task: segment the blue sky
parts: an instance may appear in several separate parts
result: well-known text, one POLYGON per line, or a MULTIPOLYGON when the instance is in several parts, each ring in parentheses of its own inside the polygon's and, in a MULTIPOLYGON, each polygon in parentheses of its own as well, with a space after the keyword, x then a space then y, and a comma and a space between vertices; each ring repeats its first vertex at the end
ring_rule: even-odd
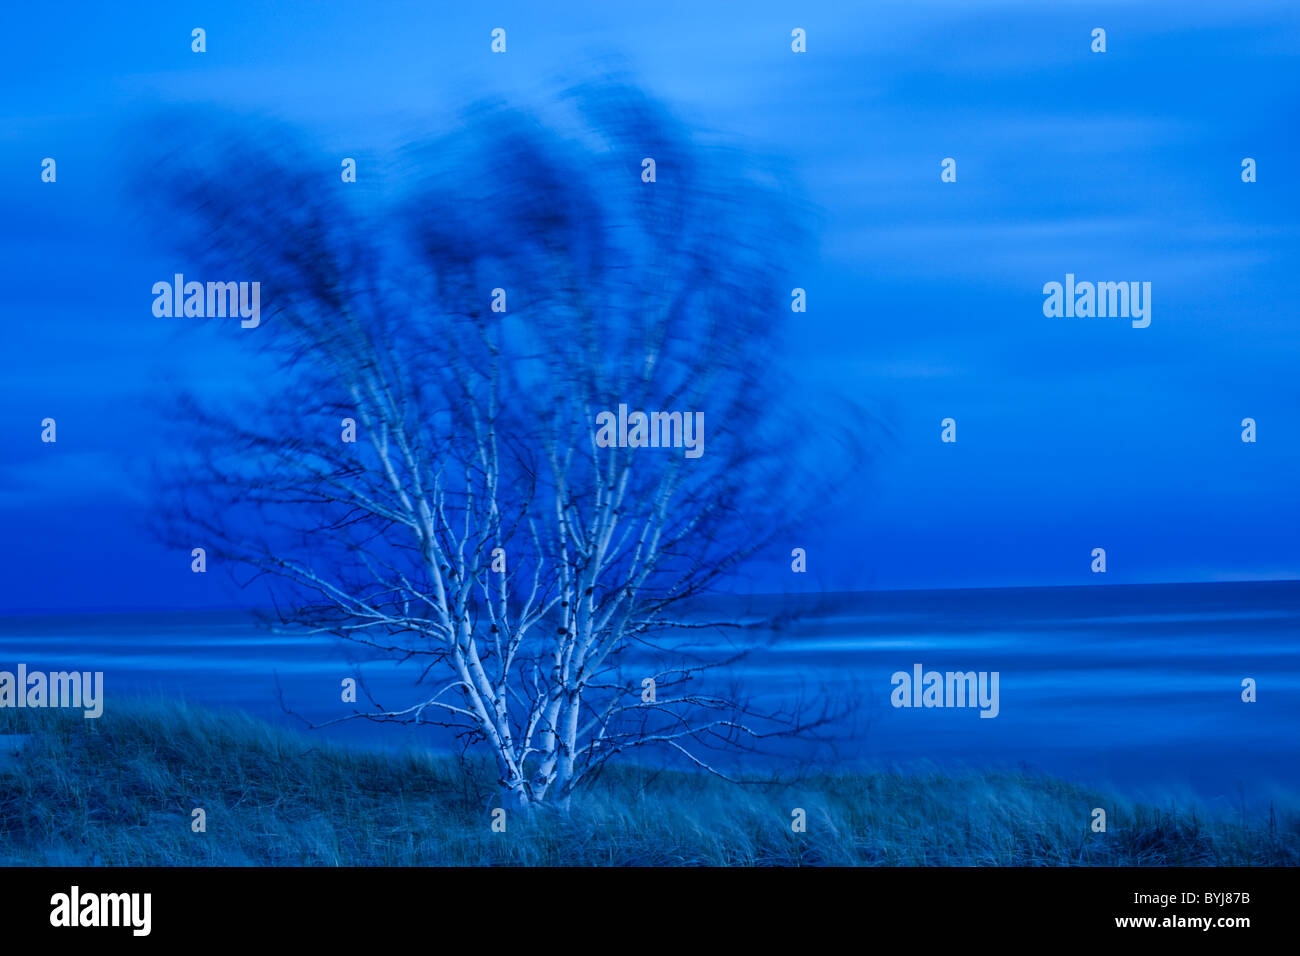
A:
POLYGON ((1300 185, 1292 168, 1300 140, 1300 10, 1292 4, 876 4, 666 3, 634 5, 551 3, 447 6, 387 3, 56 5, 11 10, 0 46, 0 172, 5 346, 0 364, 0 528, 0 610, 222 605, 232 597, 216 577, 188 574, 188 556, 165 553, 140 527, 151 497, 142 476, 161 439, 155 406, 178 381, 214 392, 247 385, 247 369, 219 337, 152 317, 150 284, 174 272, 165 223, 141 222, 124 190, 135 145, 125 138, 131 121, 163 106, 223 108, 287 121, 336 154, 364 159, 447 126, 470 101, 491 94, 527 105, 592 65, 615 59, 697 131, 778 158, 811 204, 816 247, 791 275, 810 295, 783 351, 802 389, 851 396, 887 427, 863 423, 862 440, 879 450, 827 522, 789 542, 809 550, 809 574, 796 579, 781 554, 734 586, 757 590, 1101 583, 1087 568, 1092 547, 1108 549, 1107 583, 1300 576, 1300 340, 1294 312, 1300 185), (1044 318, 1041 287, 1070 271, 1082 279, 1151 281, 1153 322, 1139 331, 1121 320, 1044 318), (38 423, 49 414, 59 421, 59 444, 41 445, 38 423), (1248 415, 1259 422, 1259 442, 1241 443, 1239 422, 1248 415), (509 53, 489 53, 489 30, 507 28, 509 53), (958 443, 939 443, 940 419, 958 420, 958 443), (40 183, 40 159, 58 159, 58 183, 40 183), (190 29, 207 29, 208 53, 190 53, 190 29), (790 29, 807 30, 808 54, 790 53, 790 29), (940 159, 957 159, 958 182, 939 182, 940 159), (1257 159, 1259 182, 1240 182, 1240 160, 1257 159), (1107 53, 1089 51, 1091 29, 1107 29, 1107 53))

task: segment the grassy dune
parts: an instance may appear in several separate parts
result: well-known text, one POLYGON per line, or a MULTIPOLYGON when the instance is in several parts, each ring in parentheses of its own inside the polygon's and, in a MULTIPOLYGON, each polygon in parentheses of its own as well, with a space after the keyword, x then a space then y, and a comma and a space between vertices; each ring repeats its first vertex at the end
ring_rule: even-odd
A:
POLYGON ((1049 778, 1007 773, 949 775, 840 774, 741 788, 701 774, 624 769, 599 779, 567 816, 511 814, 505 834, 491 832, 492 774, 445 757, 375 754, 322 743, 239 714, 215 713, 172 702, 119 704, 95 722, 55 711, 0 711, 0 734, 31 734, 24 748, 0 765, 0 863, 7 865, 1069 865, 1295 865, 1300 862, 1300 817, 1208 819, 1194 808, 1147 808, 1049 778), (1108 833, 1088 832, 1090 809, 1107 808, 1108 833), (206 809, 207 832, 190 832, 193 808, 206 809), (791 832, 791 809, 807 812, 807 833, 791 832))

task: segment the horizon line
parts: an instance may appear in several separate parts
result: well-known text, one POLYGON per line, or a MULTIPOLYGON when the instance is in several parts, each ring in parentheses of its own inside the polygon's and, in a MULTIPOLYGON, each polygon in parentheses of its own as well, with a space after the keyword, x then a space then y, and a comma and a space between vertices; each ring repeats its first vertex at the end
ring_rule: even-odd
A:
MULTIPOLYGON (((1068 584, 986 585, 980 586, 867 588, 846 590, 800 591, 708 592, 681 599, 686 604, 712 598, 734 598, 739 599, 837 597, 864 595, 1016 591, 1033 591, 1099 589, 1195 587, 1241 585, 1300 584, 1300 577, 1234 579, 1068 584)), ((275 612, 274 606, 211 606, 38 608, 0 609, 0 620, 37 617, 120 616, 148 614, 209 614, 217 612, 252 614, 275 612)))

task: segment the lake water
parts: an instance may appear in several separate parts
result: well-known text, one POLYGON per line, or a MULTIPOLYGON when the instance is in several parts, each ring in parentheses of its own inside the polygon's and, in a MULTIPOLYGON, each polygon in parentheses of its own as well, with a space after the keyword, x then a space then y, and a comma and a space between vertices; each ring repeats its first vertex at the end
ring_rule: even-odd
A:
MULTIPOLYGON (((775 760, 902 769, 1024 767, 1115 789, 1126 796, 1163 802, 1191 799, 1224 811, 1274 801, 1300 810, 1300 581, 1179 585, 1017 589, 716 598, 693 614, 752 624, 778 614, 779 625, 692 633, 693 642, 726 641, 751 653, 729 672, 764 704, 801 697, 851 711, 830 727, 831 743, 784 745, 775 760), (999 672, 999 714, 980 719, 978 709, 893 708, 891 676, 920 663, 924 670, 999 672), (1242 702, 1242 679, 1255 679, 1257 702, 1242 702)), ((292 638, 265 633, 242 612, 0 617, 0 669, 103 670, 108 710, 116 695, 161 693, 209 705, 235 707, 279 723, 320 722, 346 711, 339 698, 340 680, 359 672, 386 703, 418 701, 413 672, 328 639, 292 638)), ((382 746, 445 744, 429 732, 357 721, 306 732, 382 746)))

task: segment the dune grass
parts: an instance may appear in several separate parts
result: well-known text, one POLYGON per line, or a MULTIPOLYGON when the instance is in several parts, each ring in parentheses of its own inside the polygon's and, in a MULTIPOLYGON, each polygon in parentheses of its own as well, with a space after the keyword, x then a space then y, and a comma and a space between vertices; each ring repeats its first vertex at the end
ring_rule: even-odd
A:
POLYGON ((741 788, 704 774, 627 767, 605 775, 576 801, 571 813, 511 813, 504 833, 491 832, 494 786, 489 768, 432 755, 371 753, 321 742, 241 714, 211 712, 175 702, 139 701, 117 706, 96 721, 56 711, 0 711, 0 734, 31 734, 24 748, 0 767, 0 863, 7 865, 1022 865, 1295 865, 1300 862, 1300 818, 1210 819, 1195 809, 1142 807, 1054 779, 1026 774, 915 775, 846 773, 741 788), (1108 833, 1092 833, 1088 827, 1092 807, 1107 808, 1108 833), (807 831, 793 833, 792 809, 806 810, 807 831), (192 810, 206 811, 206 832, 191 832, 192 810))

